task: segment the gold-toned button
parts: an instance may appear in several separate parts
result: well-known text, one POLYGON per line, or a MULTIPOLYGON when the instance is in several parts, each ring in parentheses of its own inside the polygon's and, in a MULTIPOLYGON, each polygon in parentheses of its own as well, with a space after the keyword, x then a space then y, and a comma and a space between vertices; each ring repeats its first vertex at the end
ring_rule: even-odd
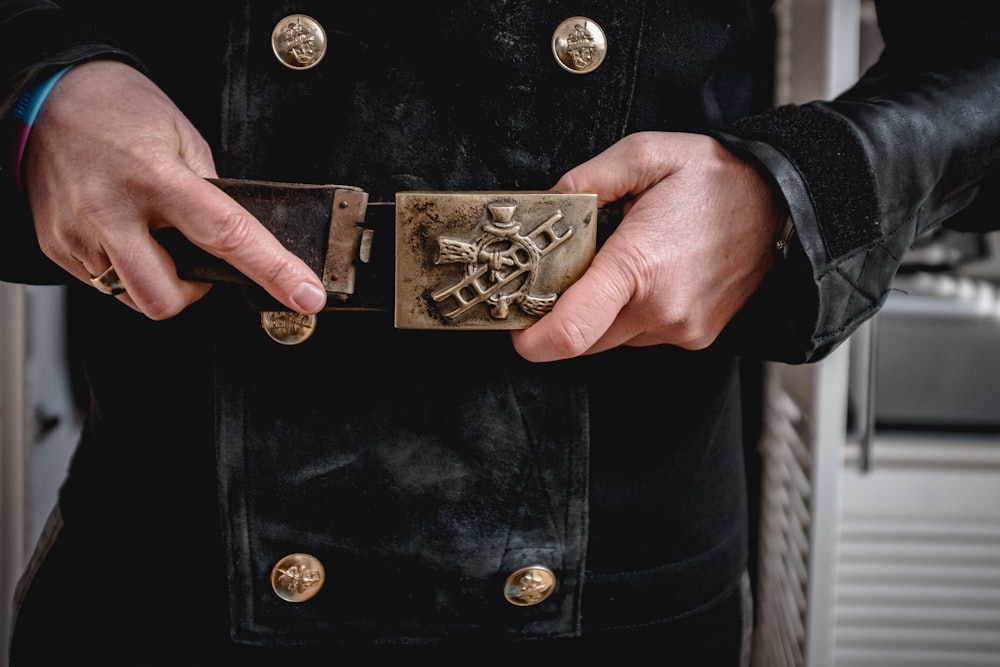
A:
POLYGON ((556 579, 554 573, 545 566, 535 565, 519 569, 510 575, 507 579, 504 586, 504 595, 507 601, 518 606, 530 606, 539 604, 549 597, 555 590, 556 579))
POLYGON ((280 62, 291 69, 300 70, 308 69, 318 64, 325 54, 327 46, 325 31, 317 21, 307 15, 293 14, 284 18, 276 24, 272 32, 271 41, 273 52, 280 62))
POLYGON ((317 318, 315 314, 306 315, 291 311, 262 311, 261 316, 261 326, 268 336, 277 342, 286 345, 294 345, 304 342, 313 334, 317 323, 317 318))
POLYGON ((554 31, 552 41, 552 51, 558 63, 569 72, 580 74, 590 73, 597 69, 604 61, 607 51, 607 43, 604 31, 598 24, 589 18, 577 16, 563 21, 554 31))
POLYGON ((319 592, 325 581, 325 571, 319 560, 309 554, 301 553, 293 553, 279 560, 272 570, 271 577, 271 585, 277 596, 284 600, 297 603, 309 600, 319 592))

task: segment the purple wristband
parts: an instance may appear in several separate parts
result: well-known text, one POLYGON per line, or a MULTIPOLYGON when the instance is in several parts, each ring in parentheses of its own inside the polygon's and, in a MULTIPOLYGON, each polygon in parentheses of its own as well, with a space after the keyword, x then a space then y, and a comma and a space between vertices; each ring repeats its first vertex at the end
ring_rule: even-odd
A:
POLYGON ((47 79, 25 92, 17 101, 12 112, 13 138, 13 153, 12 164, 14 171, 15 185, 19 191, 23 191, 22 162, 31 129, 46 98, 58 80, 72 66, 67 66, 57 72, 47 79))

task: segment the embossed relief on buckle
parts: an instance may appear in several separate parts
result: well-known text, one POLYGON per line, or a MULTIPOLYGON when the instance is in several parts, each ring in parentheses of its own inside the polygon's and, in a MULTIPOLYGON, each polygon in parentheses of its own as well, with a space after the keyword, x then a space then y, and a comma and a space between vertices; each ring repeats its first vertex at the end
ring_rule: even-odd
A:
POLYGON ((396 195, 395 327, 406 329, 525 329, 550 310, 561 294, 584 273, 596 252, 597 197, 591 194, 564 195, 546 192, 401 192, 396 195))

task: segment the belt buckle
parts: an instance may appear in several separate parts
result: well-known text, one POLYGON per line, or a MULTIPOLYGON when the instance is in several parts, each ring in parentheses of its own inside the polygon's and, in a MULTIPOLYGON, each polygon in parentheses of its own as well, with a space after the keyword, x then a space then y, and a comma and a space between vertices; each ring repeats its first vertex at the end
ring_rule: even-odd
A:
POLYGON ((597 235, 597 197, 593 194, 560 194, 549 192, 400 192, 396 194, 394 324, 399 329, 454 329, 495 330, 527 328, 550 310, 560 295, 584 273, 595 255, 597 235))

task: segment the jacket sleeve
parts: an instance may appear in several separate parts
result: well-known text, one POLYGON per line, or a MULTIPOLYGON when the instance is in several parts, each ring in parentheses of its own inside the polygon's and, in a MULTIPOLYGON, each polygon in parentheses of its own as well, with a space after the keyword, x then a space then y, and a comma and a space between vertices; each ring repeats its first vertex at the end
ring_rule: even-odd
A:
POLYGON ((942 223, 963 230, 988 230, 1000 223, 996 208, 987 216, 990 204, 1000 204, 996 193, 1000 144, 1000 27, 986 4, 958 1, 946 6, 892 1, 876 3, 885 47, 878 62, 851 88, 834 100, 783 106, 739 121, 716 136, 728 146, 762 165, 786 199, 795 230, 795 241, 747 308, 734 321, 722 338, 775 360, 796 363, 819 360, 831 352, 884 304, 904 254, 919 234, 942 223))
POLYGON ((0 0, 0 232, 4 241, 0 244, 0 280, 33 284, 48 284, 65 282, 69 276, 44 256, 38 246, 25 196, 15 188, 13 174, 13 130, 10 117, 17 99, 27 90, 63 67, 95 59, 116 59, 142 69, 139 62, 100 33, 49 0, 0 0))

